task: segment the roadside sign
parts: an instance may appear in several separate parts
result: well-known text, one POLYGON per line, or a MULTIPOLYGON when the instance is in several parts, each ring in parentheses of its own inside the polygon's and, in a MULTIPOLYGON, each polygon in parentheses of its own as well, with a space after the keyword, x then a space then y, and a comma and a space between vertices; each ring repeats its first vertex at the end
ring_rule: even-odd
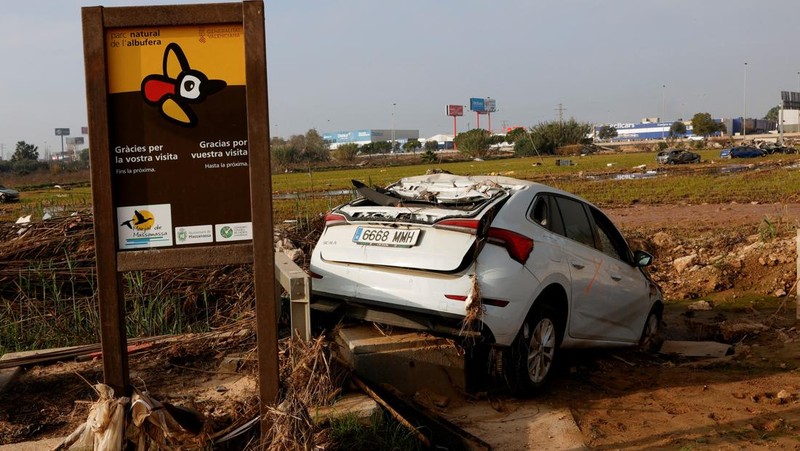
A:
POLYGON ((473 111, 481 113, 485 112, 485 103, 483 98, 470 98, 470 110, 473 111))
POLYGON ((70 129, 68 128, 56 128, 55 131, 55 135, 58 136, 68 136, 70 133, 70 129))
POLYGON ((84 126, 82 127, 81 128, 81 134, 84 135, 88 135, 88 127, 84 126))
POLYGON ((83 145, 84 143, 84 138, 82 137, 69 137, 65 139, 65 143, 68 145, 83 145))
POLYGON ((263 413, 278 395, 277 330, 267 96, 264 3, 260 0, 248 0, 240 3, 82 8, 87 101, 88 107, 92 190, 101 336, 105 382, 121 394, 130 392, 125 326, 125 299, 120 272, 253 263, 259 367, 259 392, 263 413))
POLYGON ((461 105, 447 105, 447 115, 450 116, 463 116, 463 108, 465 108, 461 105))
MULTIPOLYGON (((250 240, 250 191, 245 84, 244 34, 242 24, 221 24, 114 28, 106 29, 105 36, 108 74, 110 143, 114 204, 117 209, 142 209, 154 204, 165 205, 160 217, 169 227, 209 231, 231 224, 247 223, 240 233, 232 237, 216 234, 211 242, 202 242, 204 246, 224 245, 234 241, 250 240)), ((149 241, 150 226, 157 227, 157 221, 134 228, 128 227, 129 215, 115 218, 120 250, 189 245, 197 244, 192 240, 177 241, 172 239, 173 230, 167 231, 166 240, 149 241)))

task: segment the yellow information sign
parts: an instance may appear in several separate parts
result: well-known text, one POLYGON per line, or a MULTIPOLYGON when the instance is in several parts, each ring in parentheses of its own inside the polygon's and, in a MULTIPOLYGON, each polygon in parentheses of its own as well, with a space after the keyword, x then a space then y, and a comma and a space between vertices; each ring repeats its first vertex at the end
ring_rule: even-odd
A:
POLYGON ((126 249, 217 244, 253 239, 250 215, 244 35, 241 23, 196 26, 116 28, 105 29, 109 102, 109 127, 113 190, 119 248, 126 249))

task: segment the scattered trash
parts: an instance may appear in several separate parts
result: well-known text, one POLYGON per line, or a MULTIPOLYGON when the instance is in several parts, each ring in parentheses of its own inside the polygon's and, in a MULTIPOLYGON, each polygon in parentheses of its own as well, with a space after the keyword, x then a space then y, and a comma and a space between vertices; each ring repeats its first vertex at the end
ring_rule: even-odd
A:
POLYGON ((651 178, 657 176, 658 174, 656 171, 652 170, 651 171, 647 171, 643 173, 623 174, 619 174, 614 176, 613 180, 623 180, 640 179, 651 178))
POLYGON ((125 432, 125 411, 130 399, 126 397, 114 398, 114 389, 104 384, 96 384, 95 389, 99 396, 99 400, 93 404, 86 422, 82 424, 59 445, 55 450, 90 450, 94 449, 103 450, 119 449, 125 432))
POLYGON ((32 221, 31 220, 32 215, 30 214, 26 216, 19 217, 15 223, 16 224, 18 225, 23 224, 28 224, 32 221))
POLYGON ((556 159, 555 162, 556 166, 572 166, 575 164, 571 161, 573 160, 563 159, 556 159))

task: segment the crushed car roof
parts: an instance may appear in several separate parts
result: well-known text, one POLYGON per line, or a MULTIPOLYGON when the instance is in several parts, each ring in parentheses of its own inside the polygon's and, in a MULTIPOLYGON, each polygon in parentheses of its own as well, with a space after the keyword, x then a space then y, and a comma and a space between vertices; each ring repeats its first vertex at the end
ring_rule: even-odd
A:
POLYGON ((440 173, 428 175, 409 177, 404 178, 394 184, 390 185, 387 189, 405 198, 422 199, 432 195, 440 202, 451 202, 477 200, 491 198, 501 192, 518 190, 534 184, 532 182, 524 181, 503 176, 464 176, 440 173))

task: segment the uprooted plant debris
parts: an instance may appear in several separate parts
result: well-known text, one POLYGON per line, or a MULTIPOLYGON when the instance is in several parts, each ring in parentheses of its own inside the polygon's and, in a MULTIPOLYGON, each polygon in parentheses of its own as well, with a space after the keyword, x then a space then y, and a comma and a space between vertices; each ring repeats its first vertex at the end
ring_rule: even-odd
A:
MULTIPOLYGON (((5 307, 0 312, 0 353, 25 349, 74 345, 98 342, 99 321, 96 310, 96 279, 93 218, 90 212, 84 211, 70 216, 22 224, 0 223, 0 299, 5 307)), ((242 317, 254 308, 254 292, 251 265, 229 265, 219 267, 183 268, 155 271, 139 271, 123 273, 123 289, 126 299, 129 335, 141 336, 204 331, 223 326, 242 317)), ((283 251, 292 250, 299 265, 305 266, 320 229, 315 222, 310 229, 282 228, 275 236, 276 245, 283 251)))

